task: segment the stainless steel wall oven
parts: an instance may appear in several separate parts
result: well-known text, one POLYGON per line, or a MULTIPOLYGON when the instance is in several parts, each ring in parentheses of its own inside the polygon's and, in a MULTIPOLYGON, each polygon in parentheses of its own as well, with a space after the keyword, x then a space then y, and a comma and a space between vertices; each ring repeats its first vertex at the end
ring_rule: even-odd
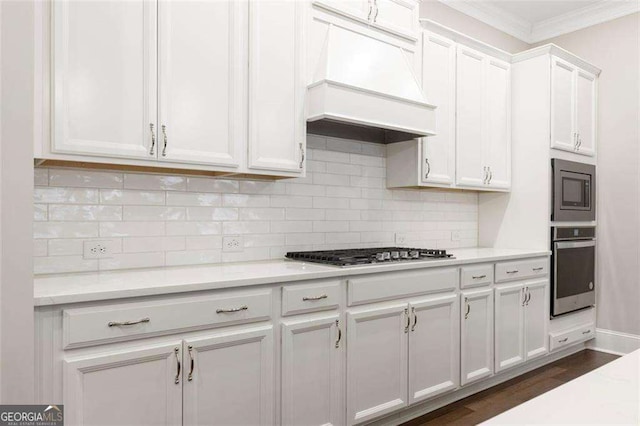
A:
POLYGON ((552 190, 553 194, 552 199, 552 221, 594 221, 596 217, 595 190, 596 180, 596 169, 594 165, 575 162, 557 159, 552 159, 552 178, 553 186, 552 190))
POLYGON ((595 305, 595 251, 596 247, 595 232, 595 227, 552 227, 552 266, 551 289, 551 315, 556 316, 595 305))

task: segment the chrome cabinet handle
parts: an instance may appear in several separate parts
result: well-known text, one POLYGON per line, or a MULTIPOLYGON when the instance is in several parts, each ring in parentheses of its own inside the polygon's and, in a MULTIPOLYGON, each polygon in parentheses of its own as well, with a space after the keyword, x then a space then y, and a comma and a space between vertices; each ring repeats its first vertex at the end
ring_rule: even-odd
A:
POLYGON ((188 381, 192 381, 193 379, 194 366, 195 364, 192 352, 193 348, 192 344, 188 346, 188 350, 190 361, 190 370, 188 374, 188 381))
POLYGON ((406 333, 408 333, 410 326, 411 318, 410 320, 409 309, 405 307, 404 311, 406 318, 406 325, 404 331, 406 333))
POLYGON ((578 139, 577 136, 578 135, 577 132, 575 132, 573 133, 574 145, 574 150, 577 150, 578 139))
POLYGON ((492 172, 490 167, 488 167, 489 176, 488 183, 489 184, 491 183, 492 179, 492 172))
POLYGON ((488 175, 488 171, 486 166, 483 167, 484 175, 483 180, 483 184, 487 184, 488 175))
POLYGON ((568 339, 568 337, 565 338, 558 341, 559 343, 563 343, 567 341, 568 339))
POLYGON ((374 16, 374 24, 377 20, 377 18, 379 11, 377 4, 377 0, 374 0, 375 8, 376 8, 376 12, 374 16))
POLYGON ((482 274, 484 275, 474 276, 472 276, 472 279, 482 279, 487 277, 486 274, 482 274))
POLYGON ((302 300, 305 301, 315 301, 328 298, 328 295, 324 294, 321 294, 323 295, 317 296, 303 297, 302 300))
POLYGON ((176 357, 177 367, 177 371, 174 382, 175 384, 179 384, 180 382, 181 363, 180 362, 180 353, 179 355, 180 350, 179 347, 174 347, 174 352, 176 357))
POLYGON ((166 153, 168 141, 168 139, 166 131, 166 125, 162 125, 161 128, 162 128, 163 136, 163 148, 161 156, 166 157, 166 153))
POLYGON ((154 124, 152 123, 150 123, 151 141, 151 147, 149 153, 149 155, 153 156, 154 155, 154 151, 156 140, 154 129, 154 124))
POLYGON ((583 331, 582 334, 585 335, 590 333, 591 332, 590 328, 589 330, 583 331))
POLYGON ((527 297, 526 288, 522 288, 523 297, 521 306, 525 306, 527 299, 527 297))
POLYGON ((510 271, 506 271, 507 274, 512 274, 520 272, 517 270, 512 270, 510 271))
POLYGON ((528 306, 529 302, 531 299, 531 293, 529 291, 528 287, 525 287, 526 298, 525 301, 525 306, 528 306))
POLYGON ((342 333, 341 329, 339 325, 339 320, 336 320, 336 325, 338 333, 338 336, 335 344, 335 348, 339 348, 340 340, 341 342, 342 333))
POLYGON ((427 179, 430 173, 430 164, 428 160, 428 158, 425 158, 427 169, 425 177, 425 179, 427 179))
POLYGON ((417 315, 415 309, 415 307, 412 307, 412 313, 414 320, 413 324, 411 328, 412 333, 414 331, 415 331, 416 326, 418 321, 417 315))
POLYGON ((532 268, 532 270, 538 272, 536 271, 540 271, 544 269, 544 267, 539 267, 535 268, 532 268))
POLYGON ((367 21, 369 21, 371 20, 371 16, 373 8, 373 4, 371 0, 369 0, 369 10, 368 14, 367 21))
POLYGON ((299 143, 299 146, 301 154, 301 159, 299 164, 299 168, 302 169, 304 164, 305 158, 305 151, 302 143, 299 143))
POLYGON ((224 313, 232 313, 241 311, 248 310, 248 306, 244 305, 242 306, 237 308, 223 309, 217 309, 216 312, 217 314, 224 313))
POLYGON ((108 327, 121 326, 129 326, 143 323, 147 323, 150 322, 150 318, 146 317, 136 321, 129 321, 119 322, 111 321, 113 322, 108 322, 108 327))
POLYGON ((470 310, 471 308, 469 303, 468 302, 468 298, 465 298, 465 303, 467 307, 465 314, 465 319, 468 319, 469 313, 470 315, 470 310))

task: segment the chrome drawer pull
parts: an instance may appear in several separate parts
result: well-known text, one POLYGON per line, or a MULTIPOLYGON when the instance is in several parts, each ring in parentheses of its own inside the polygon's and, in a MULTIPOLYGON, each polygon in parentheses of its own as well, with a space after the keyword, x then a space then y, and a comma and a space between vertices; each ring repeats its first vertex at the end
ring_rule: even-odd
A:
POLYGON ((507 274, 512 274, 520 272, 517 270, 511 270, 513 271, 506 271, 507 274))
POLYGON ((195 365, 193 356, 192 352, 193 348, 192 344, 188 346, 188 350, 190 361, 190 370, 188 374, 188 381, 192 381, 193 379, 194 365, 195 365))
POLYGON ((328 298, 328 295, 324 294, 323 294, 319 296, 303 297, 302 300, 305 301, 314 301, 328 298))
POLYGON ((483 275, 477 276, 472 276, 472 279, 482 279, 487 277, 484 273, 483 275))
POLYGON ((591 332, 590 328, 589 330, 583 331, 582 334, 585 335, 590 333, 591 332))
POLYGON ((338 335, 337 339, 335 343, 335 348, 339 348, 339 346, 342 336, 342 332, 339 324, 339 320, 336 320, 335 324, 336 324, 338 335))
POLYGON ((535 268, 532 268, 533 271, 540 271, 544 269, 543 267, 539 267, 535 268))
POLYGON ((108 323, 108 327, 121 326, 129 326, 138 324, 143 323, 148 323, 150 322, 150 318, 146 317, 136 321, 112 322, 114 321, 108 323))
POLYGON ((567 341, 568 339, 568 337, 565 338, 558 341, 559 343, 563 343, 567 341))
POLYGON ((410 309, 406 308, 404 309, 404 313, 406 317, 406 325, 404 329, 404 332, 407 333, 409 332, 410 325, 411 323, 411 319, 409 314, 409 310, 410 309))
POLYGON ((225 309, 217 309, 216 312, 217 314, 224 313, 232 313, 241 311, 248 310, 248 306, 244 305, 242 306, 237 308, 225 309))
POLYGON ((174 352, 176 357, 177 367, 177 371, 174 382, 175 384, 179 384, 180 382, 181 363, 180 362, 180 353, 179 355, 180 350, 179 347, 174 347, 174 352))
POLYGON ((412 332, 416 330, 415 329, 417 325, 418 320, 417 315, 415 309, 415 307, 412 307, 412 312, 414 319, 413 326, 412 324, 411 330, 412 332))

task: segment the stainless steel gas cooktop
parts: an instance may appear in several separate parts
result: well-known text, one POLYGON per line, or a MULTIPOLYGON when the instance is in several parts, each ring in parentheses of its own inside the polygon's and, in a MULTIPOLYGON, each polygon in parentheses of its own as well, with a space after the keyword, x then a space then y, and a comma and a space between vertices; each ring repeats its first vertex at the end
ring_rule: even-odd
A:
POLYGON ((370 248, 335 250, 290 252, 286 253, 285 257, 294 260, 318 263, 342 267, 383 263, 421 261, 433 259, 440 259, 453 258, 452 254, 448 254, 446 250, 397 247, 384 247, 380 248, 370 248))

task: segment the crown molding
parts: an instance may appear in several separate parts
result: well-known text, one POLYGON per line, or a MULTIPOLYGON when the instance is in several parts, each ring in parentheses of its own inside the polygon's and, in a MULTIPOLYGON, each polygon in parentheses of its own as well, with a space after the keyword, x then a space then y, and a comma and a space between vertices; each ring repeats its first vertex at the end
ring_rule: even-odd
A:
POLYGON ((625 16, 640 11, 640 3, 636 0, 601 0, 593 4, 546 20, 533 23, 491 4, 478 0, 437 0, 440 2, 456 10, 481 21, 495 28, 513 36, 529 44, 535 43, 625 16))

